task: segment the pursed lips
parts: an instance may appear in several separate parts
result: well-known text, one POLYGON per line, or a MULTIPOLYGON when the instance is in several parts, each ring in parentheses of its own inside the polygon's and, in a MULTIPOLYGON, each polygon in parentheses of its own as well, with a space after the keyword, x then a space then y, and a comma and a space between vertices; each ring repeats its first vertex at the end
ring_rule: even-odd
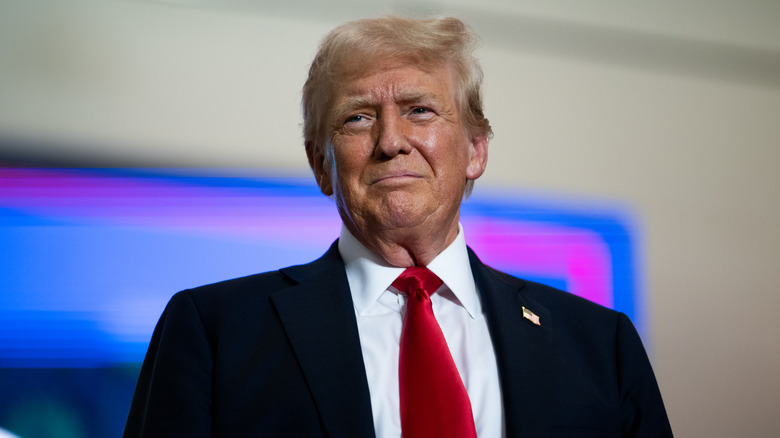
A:
POLYGON ((374 178, 371 184, 375 184, 383 182, 390 182, 394 180, 398 180, 408 178, 419 178, 422 176, 417 173, 409 170, 400 170, 396 171, 384 173, 374 178))

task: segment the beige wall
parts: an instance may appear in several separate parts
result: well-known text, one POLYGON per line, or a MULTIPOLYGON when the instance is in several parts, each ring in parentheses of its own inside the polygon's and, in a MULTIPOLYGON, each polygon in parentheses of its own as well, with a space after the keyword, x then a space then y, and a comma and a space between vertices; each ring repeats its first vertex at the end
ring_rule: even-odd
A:
MULTIPOLYGON (((495 131, 488 171, 477 191, 493 186, 529 188, 556 196, 595 198, 626 203, 637 210, 642 223, 651 355, 677 437, 745 436, 770 437, 780 428, 780 317, 780 230, 780 2, 657 1, 653 2, 589 1, 533 2, 461 0, 446 8, 434 2, 418 4, 412 12, 452 12, 471 22, 486 40, 480 53, 486 72, 486 109, 495 131)), ((299 133, 299 91, 318 38, 343 20, 395 10, 410 11, 407 3, 357 5, 353 2, 300 2, 286 6, 265 6, 239 1, 0 1, 0 156, 63 156, 79 162, 280 168, 307 174, 299 133)))

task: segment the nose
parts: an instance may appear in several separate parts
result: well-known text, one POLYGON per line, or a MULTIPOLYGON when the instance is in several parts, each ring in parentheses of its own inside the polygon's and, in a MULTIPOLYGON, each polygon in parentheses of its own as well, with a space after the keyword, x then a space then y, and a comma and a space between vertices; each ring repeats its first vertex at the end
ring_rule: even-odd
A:
POLYGON ((401 114, 396 111, 384 111, 374 125, 377 130, 375 137, 375 154, 378 158, 387 157, 391 158, 399 154, 407 154, 411 152, 412 148, 409 140, 406 121, 401 114))

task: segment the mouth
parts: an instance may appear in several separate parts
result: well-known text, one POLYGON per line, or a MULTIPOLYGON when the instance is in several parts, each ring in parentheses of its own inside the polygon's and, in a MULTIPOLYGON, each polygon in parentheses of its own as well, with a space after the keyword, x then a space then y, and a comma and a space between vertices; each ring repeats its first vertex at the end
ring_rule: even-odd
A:
POLYGON ((375 178, 372 182, 372 184, 387 183, 399 183, 407 181, 413 179, 417 179, 421 177, 420 175, 415 172, 410 171, 406 170, 400 170, 398 171, 385 173, 375 178))

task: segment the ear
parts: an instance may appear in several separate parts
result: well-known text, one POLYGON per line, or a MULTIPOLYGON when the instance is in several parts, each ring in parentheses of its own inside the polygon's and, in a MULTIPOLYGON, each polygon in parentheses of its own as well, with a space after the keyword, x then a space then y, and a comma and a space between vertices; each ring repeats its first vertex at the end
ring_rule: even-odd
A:
POLYGON ((488 155, 489 135, 472 135, 470 147, 470 157, 466 173, 467 180, 477 180, 484 172, 486 168, 488 155))
POLYGON ((306 141, 305 146, 308 160, 318 185, 322 193, 327 196, 333 195, 333 188, 331 182, 331 170, 326 157, 321 148, 314 145, 313 141, 306 141))

